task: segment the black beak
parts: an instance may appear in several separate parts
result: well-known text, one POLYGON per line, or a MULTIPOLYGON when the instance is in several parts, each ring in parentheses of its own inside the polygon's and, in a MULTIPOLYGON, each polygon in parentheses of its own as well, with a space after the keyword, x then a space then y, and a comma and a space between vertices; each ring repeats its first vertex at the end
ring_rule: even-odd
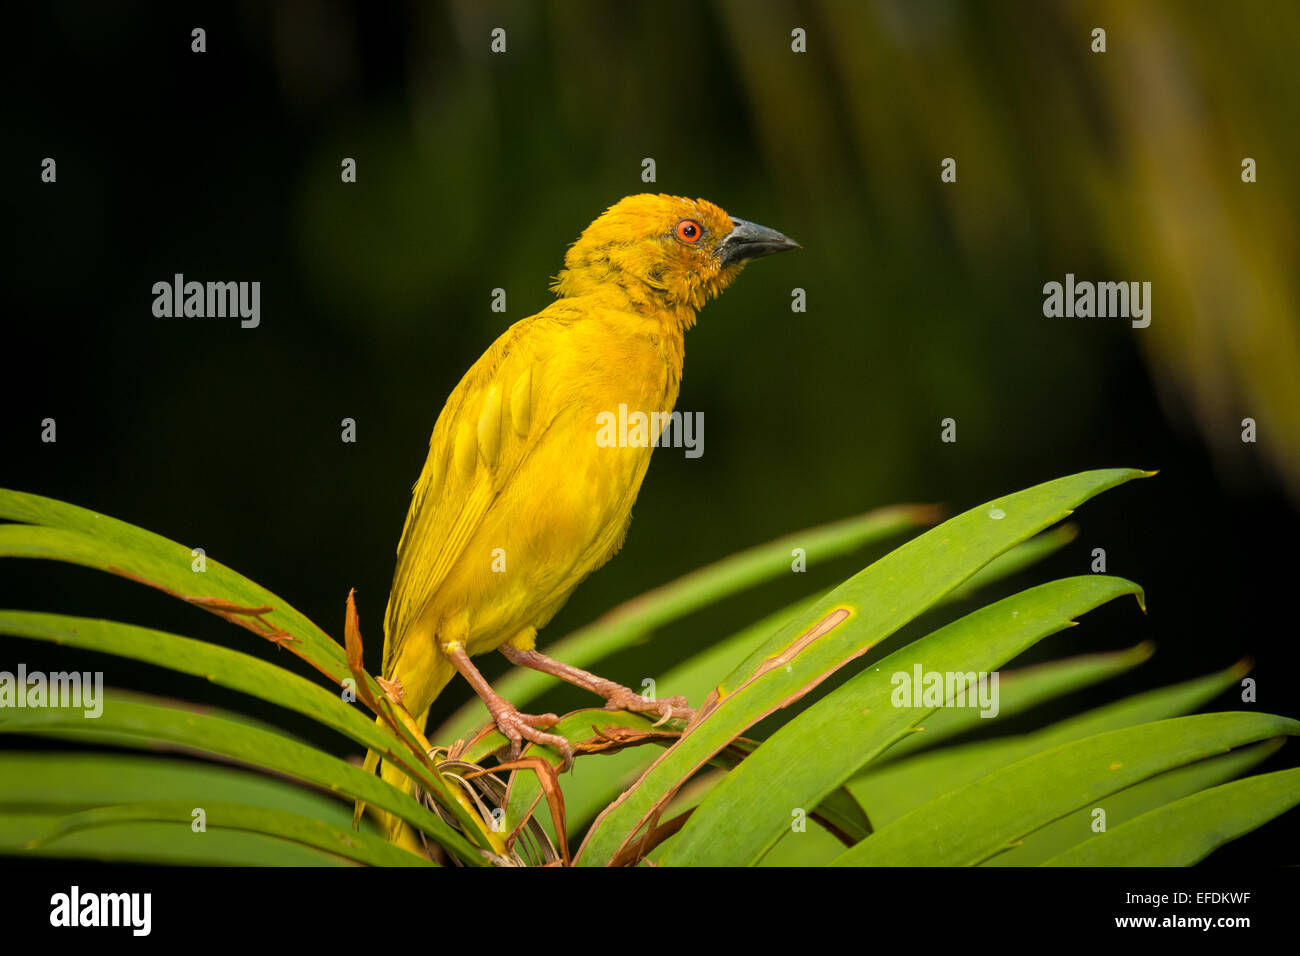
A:
POLYGON ((719 242, 718 251, 724 267, 784 251, 801 247, 797 242, 770 228, 740 219, 732 217, 734 229, 719 242))

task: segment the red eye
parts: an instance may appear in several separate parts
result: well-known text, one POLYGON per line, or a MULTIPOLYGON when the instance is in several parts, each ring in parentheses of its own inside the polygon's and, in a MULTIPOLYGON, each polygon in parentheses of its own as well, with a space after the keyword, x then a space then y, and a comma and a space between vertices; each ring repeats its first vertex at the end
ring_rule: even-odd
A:
POLYGON ((699 223, 694 220, 688 219, 684 219, 677 224, 675 232, 678 239, 687 243, 694 243, 698 241, 702 234, 702 229, 699 223))

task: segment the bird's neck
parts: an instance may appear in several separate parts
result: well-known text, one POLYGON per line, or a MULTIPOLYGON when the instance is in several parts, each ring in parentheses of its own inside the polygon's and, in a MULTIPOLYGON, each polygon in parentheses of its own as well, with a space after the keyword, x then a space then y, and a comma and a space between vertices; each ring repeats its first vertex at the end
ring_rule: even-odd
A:
POLYGON ((696 322, 696 305, 664 289, 653 286, 627 272, 605 269, 596 274, 596 269, 570 268, 561 271, 552 288, 562 298, 588 298, 608 307, 658 320, 664 327, 665 332, 679 338, 696 322))
POLYGON ((572 315, 593 317, 607 329, 607 333, 621 339, 639 343, 654 350, 662 360, 666 378, 665 382, 667 403, 666 408, 671 409, 676 399, 683 372, 685 356, 685 330, 694 323, 695 311, 689 309, 689 315, 650 298, 631 295, 622 287, 599 286, 583 294, 562 294, 560 302, 569 301, 577 310, 572 315))

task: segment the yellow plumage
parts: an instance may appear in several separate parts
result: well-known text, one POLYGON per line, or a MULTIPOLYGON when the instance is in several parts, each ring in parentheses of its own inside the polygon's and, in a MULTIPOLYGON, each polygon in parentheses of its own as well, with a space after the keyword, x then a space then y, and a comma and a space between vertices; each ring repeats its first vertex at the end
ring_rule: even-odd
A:
MULTIPOLYGON (((694 323, 696 310, 733 280, 748 259, 795 245, 777 233, 733 218, 711 202, 642 194, 619 201, 591 225, 570 249, 553 287, 560 299, 542 311, 511 326, 465 374, 438 417, 402 534, 385 623, 383 677, 401 684, 404 704, 422 727, 432 702, 458 668, 449 655, 461 648, 473 656, 505 645, 531 652, 535 635, 561 607, 578 584, 615 554, 624 540, 634 505, 653 447, 602 447, 597 441, 598 415, 620 409, 669 413, 676 403, 683 370, 685 331, 694 323)), ((384 778, 406 787, 400 771, 385 766, 384 778)))

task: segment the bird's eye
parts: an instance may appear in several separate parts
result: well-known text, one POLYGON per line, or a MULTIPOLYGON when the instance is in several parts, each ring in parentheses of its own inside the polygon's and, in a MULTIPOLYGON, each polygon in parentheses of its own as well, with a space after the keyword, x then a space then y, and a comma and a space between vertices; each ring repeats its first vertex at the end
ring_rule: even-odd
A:
POLYGON ((700 224, 694 220, 688 219, 684 219, 677 224, 675 232, 678 239, 687 243, 694 243, 698 241, 702 234, 702 230, 700 224))

